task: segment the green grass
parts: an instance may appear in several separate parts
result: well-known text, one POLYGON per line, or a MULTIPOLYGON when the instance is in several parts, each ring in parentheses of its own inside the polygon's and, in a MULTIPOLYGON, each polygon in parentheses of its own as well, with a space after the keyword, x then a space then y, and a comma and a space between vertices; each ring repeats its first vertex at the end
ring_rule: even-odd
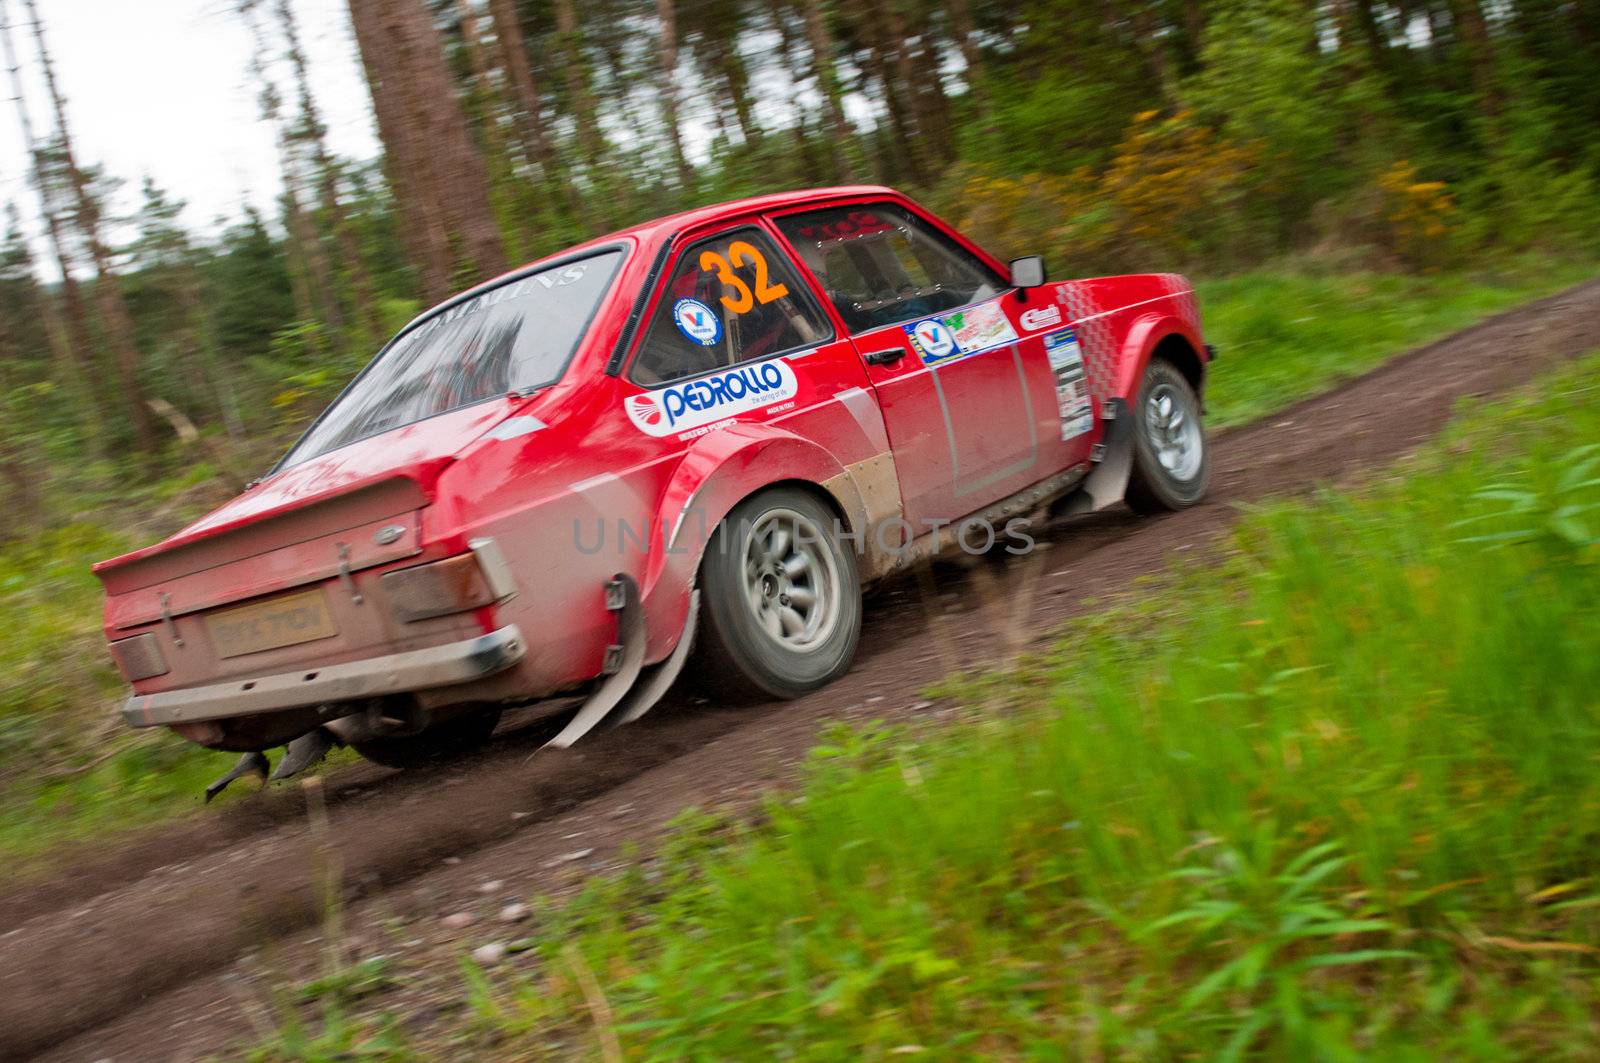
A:
MULTIPOLYGON (((0 604, 8 621, 7 638, 0 645, 0 868, 0 879, 22 875, 49 864, 64 844, 105 837, 200 807, 201 789, 235 759, 186 744, 165 732, 130 732, 116 711, 127 691, 107 652, 101 630, 102 593, 90 564, 130 549, 151 533, 131 534, 109 521, 85 519, 0 548, 0 604)), ((143 490, 120 508, 144 515, 176 505, 180 508, 166 519, 175 525, 185 518, 181 496, 212 473, 203 467, 143 490)))
MULTIPOLYGON (((100 597, 88 564, 148 540, 154 533, 125 534, 122 519, 90 518, 36 540, 0 549, 0 602, 13 622, 12 638, 0 650, 0 856, 11 874, 48 861, 61 842, 101 837, 196 810, 203 785, 226 769, 234 758, 193 748, 166 733, 133 735, 118 728, 114 711, 122 693, 99 635, 100 597)), ((1514 304, 1580 280, 1594 269, 1593 264, 1519 260, 1473 274, 1408 277, 1371 274, 1318 274, 1299 267, 1203 283, 1200 292, 1208 336, 1223 351, 1207 389, 1212 422, 1219 425, 1248 421, 1366 369, 1391 355, 1514 304)), ((89 511, 145 514, 168 505, 211 473, 203 465, 176 479, 143 490, 136 499, 93 498, 84 504, 89 511)))
MULTIPOLYGON (((541 926, 532 973, 487 975, 468 965, 466 1019, 425 1055, 593 1055, 605 1033, 636 1058, 1018 1058, 1264 1056, 1271 1058, 1592 1058, 1600 1024, 1600 614, 1600 353, 1506 401, 1468 411, 1439 443, 1368 490, 1258 508, 1240 522, 1223 561, 1157 576, 1126 603, 1070 625, 1056 647, 1010 672, 968 677, 947 689, 971 708, 965 721, 936 730, 837 729, 817 751, 799 797, 773 803, 753 828, 689 817, 657 862, 594 884, 541 926)), ((341 1014, 341 1044, 372 1044, 341 1014)))
POLYGON ((1220 352, 1207 385, 1208 421, 1216 428, 1252 421, 1370 369, 1403 350, 1435 340, 1493 314, 1585 280, 1600 271, 1594 262, 1528 256, 1508 259, 1469 271, 1426 275, 1315 272, 1292 263, 1281 270, 1265 270, 1197 284, 1206 337, 1220 352))
POLYGON ((10 875, 24 869, 65 841, 91 836, 105 829, 168 816, 179 797, 194 801, 196 779, 212 771, 200 765, 215 758, 192 753, 177 743, 134 739, 124 733, 114 709, 124 687, 110 660, 99 631, 101 594, 88 563, 126 548, 117 533, 78 523, 0 552, 0 588, 8 621, 8 638, 0 644, 0 854, 10 875))

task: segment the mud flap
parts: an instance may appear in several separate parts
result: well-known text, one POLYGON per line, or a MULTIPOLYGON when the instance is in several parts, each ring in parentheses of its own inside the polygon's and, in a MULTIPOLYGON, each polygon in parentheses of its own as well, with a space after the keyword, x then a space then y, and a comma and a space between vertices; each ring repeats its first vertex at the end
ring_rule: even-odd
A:
POLYGON ((592 729, 620 704, 639 678, 645 652, 645 627, 637 583, 628 574, 618 574, 606 587, 607 609, 618 614, 618 643, 608 648, 606 658, 609 674, 560 733, 546 743, 547 747, 568 748, 592 729))
POLYGON ((270 777, 274 781, 289 778, 321 761, 329 751, 339 744, 339 740, 325 727, 319 727, 291 741, 287 746, 285 756, 270 777))
POLYGON ((1097 464, 1079 488, 1059 503, 1055 510, 1056 515, 1061 516, 1095 512, 1115 504, 1124 498, 1131 473, 1134 455, 1134 425, 1125 400, 1119 397, 1107 400, 1103 416, 1106 426, 1105 436, 1098 446, 1102 448, 1097 464))
POLYGON ((246 752, 231 770, 207 786, 204 792, 204 800, 207 804, 237 779, 252 775, 256 776, 263 785, 267 781, 271 763, 261 751, 246 752))
POLYGON ((665 660, 648 668, 642 682, 629 691, 616 713, 614 725, 620 725, 636 721, 648 712, 667 692, 680 674, 691 651, 696 628, 700 596, 698 587, 691 590, 685 626, 674 650, 665 660))

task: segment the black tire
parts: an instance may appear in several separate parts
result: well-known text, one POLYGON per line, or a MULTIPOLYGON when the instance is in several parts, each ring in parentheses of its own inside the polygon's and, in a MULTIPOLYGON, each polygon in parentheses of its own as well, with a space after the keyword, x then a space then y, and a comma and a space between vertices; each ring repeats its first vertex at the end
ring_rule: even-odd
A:
POLYGON ((416 734, 377 738, 351 743, 352 748, 364 758, 386 767, 405 769, 420 768, 453 759, 479 748, 489 740, 500 720, 502 710, 496 706, 484 706, 465 711, 416 734))
POLYGON ((1125 496, 1128 505, 1138 513, 1147 514, 1179 510, 1195 504, 1205 496, 1210 476, 1210 452, 1199 399, 1191 383, 1175 365, 1157 357, 1149 363, 1141 381, 1139 393, 1130 411, 1133 420, 1134 460, 1125 496), (1167 400, 1192 426, 1188 449, 1173 443, 1176 433, 1163 424, 1160 401, 1167 400), (1175 460, 1175 452, 1185 456, 1175 460))
POLYGON ((738 702, 795 697, 824 686, 847 671, 853 661, 861 629, 861 589, 855 552, 840 544, 834 512, 815 495, 797 487, 779 487, 760 492, 736 505, 713 534, 700 567, 704 607, 695 673, 708 691, 724 699, 738 702), (771 551, 777 531, 788 524, 790 540, 812 539, 811 546, 790 546, 788 568, 776 562, 771 551), (809 594, 816 617, 801 603, 800 594, 809 594), (820 533, 812 537, 797 534, 806 524, 820 533), (804 625, 793 632, 796 617, 804 625), (807 567, 798 567, 803 553, 807 567))

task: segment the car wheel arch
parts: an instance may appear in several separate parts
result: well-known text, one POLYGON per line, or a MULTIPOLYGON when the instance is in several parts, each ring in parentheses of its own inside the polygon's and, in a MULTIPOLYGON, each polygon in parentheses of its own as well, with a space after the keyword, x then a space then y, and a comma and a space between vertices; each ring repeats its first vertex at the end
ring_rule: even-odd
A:
POLYGON ((865 524, 865 504, 844 465, 824 447, 785 430, 767 426, 742 424, 708 434, 689 448, 679 462, 659 501, 641 586, 641 595, 651 636, 648 660, 671 652, 687 611, 689 592, 712 534, 728 513, 748 497, 780 485, 796 486, 814 494, 833 510, 849 534, 865 524))
POLYGON ((1172 314, 1149 314, 1135 321, 1128 331, 1115 372, 1112 394, 1133 401, 1146 368, 1153 358, 1160 357, 1170 362, 1183 374, 1203 401, 1206 363, 1200 352, 1204 349, 1194 328, 1172 314))

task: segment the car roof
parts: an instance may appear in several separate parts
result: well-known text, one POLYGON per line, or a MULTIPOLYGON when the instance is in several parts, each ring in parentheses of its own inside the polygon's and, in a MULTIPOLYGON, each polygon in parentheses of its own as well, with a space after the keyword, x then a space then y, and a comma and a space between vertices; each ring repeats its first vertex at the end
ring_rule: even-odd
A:
POLYGON ((864 196, 887 196, 904 199, 902 194, 886 186, 874 185, 851 185, 787 191, 708 205, 649 220, 584 241, 514 268, 459 292, 418 314, 391 338, 391 343, 424 321, 454 305, 471 299, 512 279, 604 247, 631 241, 648 250, 682 230, 760 211, 770 211, 833 199, 864 196))
POLYGON ((546 262, 566 258, 585 250, 632 239, 646 248, 682 230, 755 212, 777 210, 817 201, 855 196, 890 196, 902 198, 900 193, 886 186, 872 185, 852 185, 788 191, 730 201, 699 207, 649 220, 590 239, 515 268, 457 295, 445 302, 452 303, 526 272, 546 262))
POLYGON ((894 190, 884 186, 859 185, 817 188, 774 193, 695 208, 645 222, 609 235, 611 239, 626 236, 635 236, 643 241, 655 236, 668 234, 721 220, 755 212, 776 210, 803 205, 811 201, 862 195, 899 195, 894 190))

